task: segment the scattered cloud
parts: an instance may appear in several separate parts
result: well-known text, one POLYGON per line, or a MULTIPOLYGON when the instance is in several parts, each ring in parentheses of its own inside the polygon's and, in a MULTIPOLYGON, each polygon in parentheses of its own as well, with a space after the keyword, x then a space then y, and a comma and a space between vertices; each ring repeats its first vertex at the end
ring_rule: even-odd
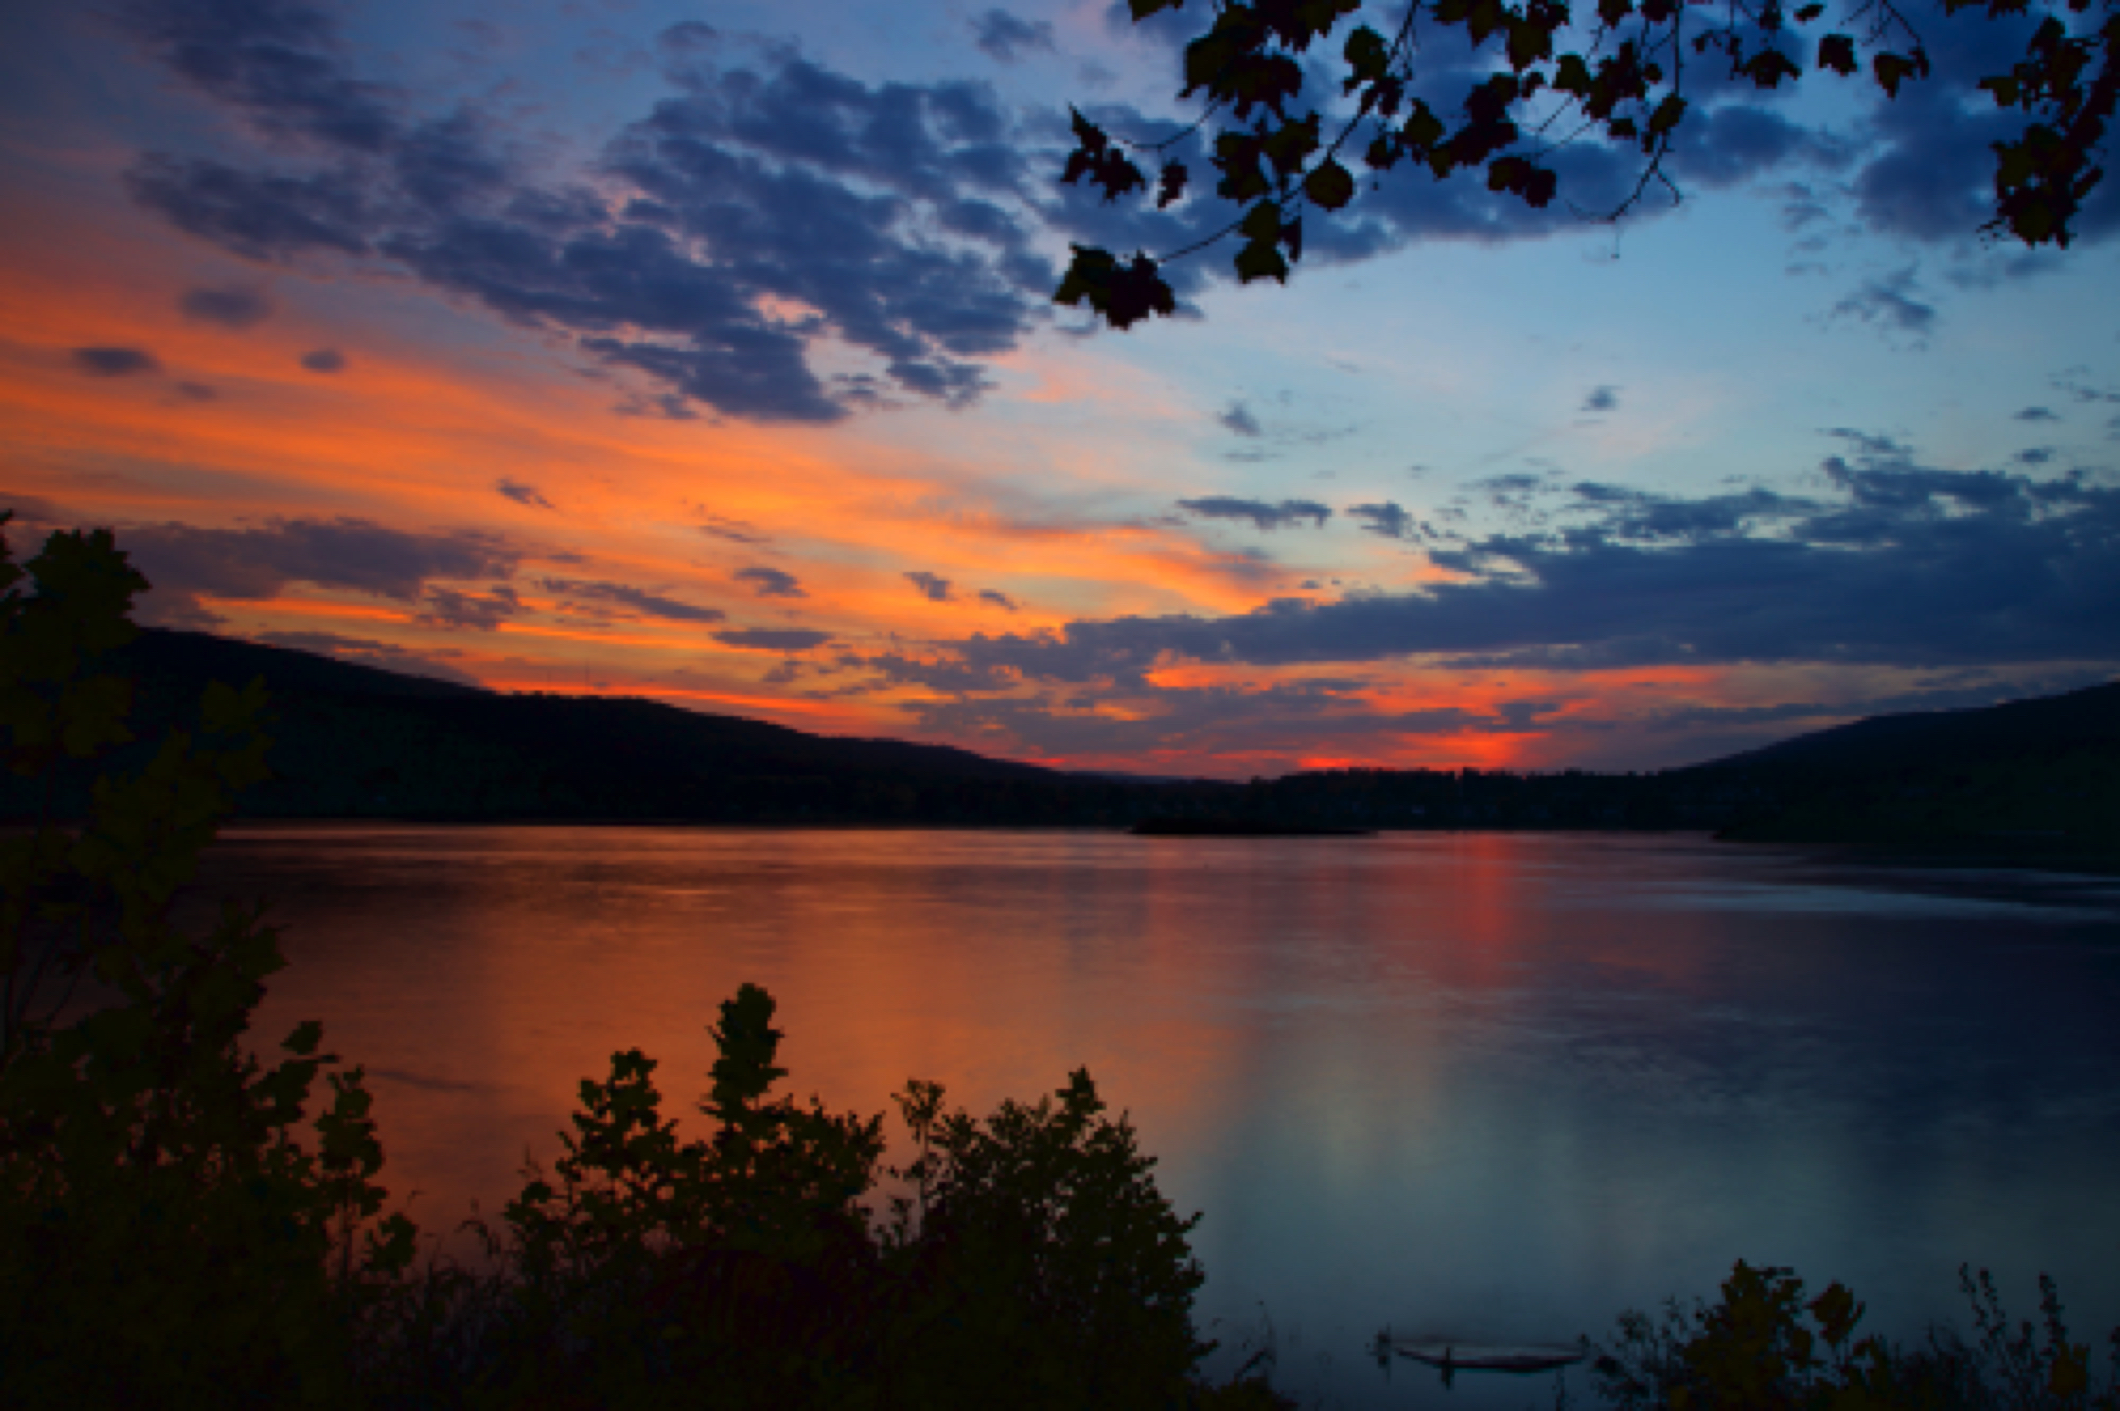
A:
POLYGON ((504 478, 496 482, 494 487, 499 494, 525 507, 551 511, 556 508, 541 492, 537 487, 510 479, 504 478))
POLYGON ((950 580, 925 571, 908 571, 903 575, 923 597, 935 602, 948 602, 954 600, 953 584, 950 580))
MULTIPOLYGON (((13 538, 26 530, 46 532, 71 525, 74 521, 58 505, 42 497, 15 490, 0 490, 0 513, 10 513, 11 517, 0 529, 0 540, 11 540, 17 551, 14 556, 19 560, 34 556, 33 552, 19 552, 21 540, 13 538)), ((41 545, 45 534, 36 533, 36 541, 41 545)))
MULTIPOLYGON (((386 265, 435 291, 569 340, 578 354, 648 385, 620 397, 620 409, 670 417, 712 413, 759 422, 823 423, 912 401, 964 407, 988 391, 987 360, 1011 351, 1049 316, 1056 241, 1166 250, 1193 244, 1223 224, 1223 203, 1195 197, 1167 209, 1108 204, 1080 184, 1056 191, 1024 174, 1052 169, 1068 141, 1062 113, 1006 104, 989 83, 959 79, 868 83, 804 57, 793 45, 738 43, 690 21, 665 30, 653 45, 672 89, 602 147, 593 191, 519 158, 502 123, 475 105, 424 114, 406 91, 357 70, 333 9, 305 0, 200 5, 191 0, 132 0, 120 13, 134 35, 180 81, 265 140, 245 159, 149 151, 126 174, 132 198, 181 230, 251 261, 281 265, 345 257, 386 265)), ((1393 181, 1310 234, 1310 258, 1326 263, 1364 259, 1425 239, 1534 239, 1576 228, 1563 206, 1615 207, 1639 174, 1625 153, 1578 145, 1554 156, 1566 200, 1543 212, 1476 182, 1393 181)), ((1845 168, 1844 147, 1729 89, 1689 115, 1677 164, 1692 181, 1726 186, 1788 167, 1845 168)), ((1440 111, 1456 111, 1489 62, 1450 35, 1437 37, 1417 89, 1440 111)), ((971 22, 975 39, 1004 62, 1053 45, 1053 27, 990 7, 971 22)), ((1169 266, 1181 301, 1232 277, 1225 260, 1169 266)), ((1152 43, 1178 42, 1191 22, 1171 12, 1125 30, 1152 43)), ((1151 131, 1152 116, 1118 103, 1097 110, 1116 130, 1151 131)), ((1206 138, 1193 133, 1166 154, 1205 170, 1206 138)), ((1255 419, 1239 404, 1224 421, 1239 434, 1255 419)))
POLYGON ((779 569, 768 566, 751 566, 737 570, 732 576, 733 580, 749 586, 755 595, 762 598, 802 598, 807 596, 795 576, 779 569))
POLYGON ((275 519, 247 528, 203 528, 174 523, 135 525, 122 530, 127 551, 155 588, 147 600, 159 612, 200 612, 199 598, 260 602, 277 596, 292 582, 365 593, 408 604, 422 600, 431 582, 507 579, 521 558, 517 550, 496 536, 472 531, 421 532, 395 529, 359 517, 332 519, 275 519))
POLYGON ((1346 513, 1352 518, 1362 521, 1361 529, 1386 537, 1403 539, 1414 537, 1416 522, 1410 514, 1394 502, 1387 501, 1379 504, 1362 504, 1349 507, 1346 513))
POLYGON ((243 287, 215 288, 200 287, 188 290, 179 297, 179 308, 187 318, 240 331, 257 325, 270 316, 274 307, 270 299, 260 291, 243 287))
POLYGON ((1406 593, 1368 593, 1336 601, 1282 598, 1240 615, 1078 620, 1053 633, 974 635, 953 647, 967 665, 1012 669, 1028 680, 1135 685, 1161 660, 1278 665, 1369 662, 1410 655, 1483 668, 1580 670, 1651 666, 1805 662, 1932 666, 2120 659, 2120 563, 2109 547, 2120 535, 2120 488, 1999 471, 1956 472, 1919 465, 1909 448, 1889 438, 1836 428, 1846 451, 1822 462, 1833 498, 1808 499, 1763 489, 1694 500, 1590 483, 1545 489, 1554 522, 1536 533, 1496 534, 1430 557, 1462 577, 1406 593))
POLYGON ((1831 316, 1853 318, 1888 331, 1905 334, 1917 340, 1925 340, 1934 327, 1937 316, 1936 307, 1917 298, 1914 267, 1909 266, 1882 277, 1865 281, 1858 290, 1839 301, 1831 311, 1831 316))
POLYGON ((1260 500, 1223 496, 1211 496, 1177 501, 1178 508, 1201 518, 1248 521, 1264 532, 1309 521, 1321 528, 1332 513, 1329 507, 1315 501, 1296 499, 1284 500, 1276 504, 1260 500))
POLYGON ((406 94, 354 71, 330 10, 299 0, 212 6, 185 0, 134 0, 121 14, 150 52, 194 90, 269 140, 256 163, 151 151, 126 176, 134 200, 186 232, 250 260, 276 265, 338 255, 383 261, 441 294, 470 299, 517 323, 566 335, 584 355, 650 383, 649 405, 691 416, 690 404, 753 421, 823 423, 909 399, 965 406, 989 386, 981 360, 1010 350, 1046 313, 1056 272, 1031 237, 1016 120, 989 86, 963 80, 867 85, 775 46, 753 51, 748 66, 716 67, 732 52, 672 29, 661 47, 675 91, 615 136, 597 162, 602 192, 544 179, 514 158, 494 123, 472 107, 437 117, 416 115, 406 94), (867 354, 870 370, 824 372, 809 356, 818 343, 867 354), (265 152, 307 161, 293 171, 264 165, 265 152))
POLYGON ((327 374, 343 371, 347 365, 347 358, 338 350, 327 348, 310 351, 302 355, 299 360, 301 366, 312 372, 327 374))
POLYGON ((2054 381, 2055 390, 2066 391, 2077 403, 2097 403, 2120 404, 2120 391, 2097 388, 2068 376, 2064 376, 2054 381))
POLYGON ((160 372, 163 364, 149 351, 130 347, 98 346, 72 349, 71 358, 79 369, 93 376, 115 378, 160 372))
POLYGON ((1055 49, 1053 26, 1047 21, 1024 21, 996 7, 970 21, 977 47, 998 62, 1013 63, 1028 52, 1039 51, 1051 52, 1055 49))
POLYGON ((1141 687, 1124 696, 1123 709, 1111 710, 1097 696, 1043 691, 1027 694, 1000 694, 1010 683, 1004 675, 982 690, 977 673, 965 678, 965 689, 951 689, 952 673, 944 666, 931 666, 932 689, 948 692, 950 699, 908 702, 904 707, 922 729, 962 738, 990 738, 1003 732, 1037 754, 1144 758, 1168 751, 1272 758, 1296 768, 1294 755, 1337 748, 1367 751, 1398 739, 1477 733, 1523 733, 1509 716, 1455 706, 1379 711, 1360 694, 1359 683, 1319 680, 1284 682, 1261 687, 1141 687))
POLYGON ((744 521, 709 514, 699 510, 703 522, 696 526, 701 534, 745 545, 758 545, 770 543, 772 539, 744 521))
POLYGON ((993 606, 999 607, 1010 612, 1019 611, 1019 605, 1007 595, 997 590, 989 589, 981 589, 978 594, 979 600, 993 606))
POLYGON ((989 665, 975 665, 946 658, 922 659, 895 652, 851 657, 847 664, 875 673, 890 684, 912 685, 957 696, 1008 691, 1018 684, 1017 676, 1007 669, 989 665))
POLYGON ((1245 403, 1240 400, 1232 402, 1228 409, 1218 415, 1216 419, 1223 427, 1237 435, 1254 439, 1261 437, 1263 433, 1261 425, 1245 403))
POLYGON ((519 613, 522 605, 516 591, 508 585, 497 585, 484 596, 443 587, 429 586, 422 604, 421 618, 441 626, 487 631, 495 630, 500 622, 519 613))
POLYGON ((547 591, 568 595, 601 606, 616 606, 649 617, 678 622, 695 623, 719 622, 726 619, 726 613, 719 609, 697 606, 627 585, 605 581, 557 579, 545 579, 542 584, 547 591))
POLYGON ((787 652, 798 652, 812 649, 833 640, 829 632, 803 629, 750 628, 722 630, 713 634, 715 639, 725 644, 748 649, 787 652))
POLYGON ((1618 394, 1620 389, 1611 385, 1598 385, 1587 394, 1580 410, 1584 413, 1592 414, 1613 411, 1619 406, 1618 394))

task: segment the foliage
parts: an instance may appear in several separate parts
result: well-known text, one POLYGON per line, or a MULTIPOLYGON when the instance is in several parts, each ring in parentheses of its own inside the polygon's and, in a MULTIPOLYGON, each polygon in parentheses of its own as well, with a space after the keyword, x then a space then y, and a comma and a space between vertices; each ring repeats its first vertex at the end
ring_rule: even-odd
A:
POLYGON ((1178 1219, 1157 1191, 1126 1120, 1108 1121, 1087 1073, 1033 1106, 1007 1102, 987 1121, 944 1111, 941 1086, 914 1080, 898 1101, 921 1155, 889 1175, 918 1189, 874 1213, 861 1204, 882 1173, 882 1122, 766 1096, 780 1076, 771 996, 749 984, 722 1006, 705 1138, 685 1142, 662 1112, 651 1060, 636 1050, 614 1055, 609 1080, 587 1083, 553 1183, 536 1172, 504 1213, 517 1296, 501 1359, 510 1388, 552 1388, 585 1405, 647 1404, 672 1383, 712 1407, 842 1406, 1172 1406, 1194 1392, 1192 1367, 1210 1349, 1193 1338, 1190 1304, 1201 1277, 1183 1238, 1195 1222, 1178 1219))
POLYGON ((1844 1411, 1916 1407, 1928 1411, 2005 1407, 2015 1411, 2116 1411, 2120 1406, 2120 1328, 2112 1333, 2114 1375, 2102 1393, 2090 1386, 2090 1348, 2069 1340, 2055 1286, 2044 1274, 2040 1279, 2046 1342, 2040 1346, 2028 1321, 2012 1339, 1990 1276, 1983 1270, 1977 1284, 1962 1266, 1961 1285, 1973 1303, 1978 1342, 1969 1346, 1955 1334, 1931 1330, 1927 1347, 1908 1353, 1874 1335, 1851 1341, 1865 1308, 1838 1282, 1806 1303, 1801 1282, 1788 1268, 1753 1268, 1739 1260, 1713 1308, 1698 1304, 1690 1319, 1672 1299, 1660 1325, 1636 1310, 1624 1313, 1613 1349, 1592 1345, 1592 1380, 1601 1398, 1624 1411, 1644 1411, 1653 1407, 1844 1411))
MULTIPOLYGON (((172 733, 137 777, 98 779, 87 819, 67 828, 50 817, 0 843, 0 943, 5 956, 0 1065, 0 1360, 13 1406, 333 1404, 349 1389, 353 1343, 378 1284, 387 1284, 411 1257, 413 1229, 402 1217, 376 1222, 384 1192, 372 1182, 381 1162, 360 1069, 326 1074, 332 1098, 305 1131, 303 1115, 314 1080, 337 1059, 319 1052, 321 1027, 303 1023, 281 1043, 285 1057, 268 1069, 240 1046, 265 978, 285 962, 260 910, 228 904, 211 930, 194 934, 172 921, 170 904, 235 792, 260 773, 262 693, 208 692, 197 731, 172 733), (83 1014, 71 1003, 85 981, 108 997, 83 1014)), ((129 602, 145 585, 104 531, 54 534, 24 572, 0 546, 0 692, 11 769, 46 785, 70 762, 91 762, 127 740, 128 683, 96 669, 97 659, 130 638, 129 602)))
POLYGON ((897 1101, 922 1153, 901 1175, 917 1182, 922 1215, 916 1231, 901 1200, 894 1246, 927 1306, 908 1333, 920 1404, 953 1404, 953 1388, 923 1382, 928 1373, 990 1359, 1014 1361, 1038 1396, 1022 1404, 1122 1406, 1174 1405, 1183 1393, 1183 1374, 1212 1348, 1194 1337, 1190 1308, 1203 1276, 1190 1256, 1186 1236, 1200 1218, 1180 1219, 1159 1194, 1127 1120, 1109 1121, 1088 1073, 1077 1069, 1064 1089, 1030 1107, 1007 1101, 982 1125, 961 1112, 944 1115, 940 1086, 913 1082, 897 1101))
MULTIPOLYGON (((1302 253, 1305 212, 1338 213, 1358 195, 1357 162, 1372 184, 1402 165, 1438 180, 1484 171, 1486 187, 1544 209, 1559 192, 1552 156, 1570 143, 1598 137, 1639 151, 1642 165, 1635 187, 1606 220, 1631 208, 1654 181, 1679 195, 1662 168, 1690 108, 1684 82, 1688 57, 1726 62, 1731 76, 1765 90, 1801 80, 1807 66, 1851 78, 1864 68, 1889 98, 1931 73, 1920 35, 1889 0, 1859 0, 1834 26, 1824 3, 1724 0, 1718 20, 1696 20, 1707 0, 1600 0, 1581 26, 1565 0, 1411 0, 1390 37, 1363 23, 1346 35, 1337 64, 1312 51, 1361 8, 1358 0, 1215 0, 1210 23, 1185 49, 1183 99, 1201 95, 1199 119, 1172 137, 1138 144, 1114 137, 1078 111, 1073 114, 1076 143, 1060 179, 1100 187, 1107 201, 1145 196, 1150 184, 1128 149, 1160 162, 1155 191, 1159 209, 1181 198, 1191 179, 1185 164, 1165 155, 1215 119, 1227 120, 1211 140, 1217 194, 1245 210, 1208 239, 1156 259, 1142 252, 1124 263, 1104 249, 1078 245, 1055 297, 1123 329, 1152 313, 1173 314, 1175 299, 1158 266, 1235 234, 1242 240, 1232 262, 1241 282, 1285 278, 1302 253), (1419 24, 1461 29, 1475 51, 1493 52, 1497 67, 1470 88, 1457 116, 1437 111, 1415 91, 1419 24), (1352 112, 1330 118, 1303 103, 1307 65, 1333 69, 1352 112)), ((1942 0, 1947 15, 1981 4, 1991 18, 2044 13, 2022 62, 1977 84, 1997 108, 2023 111, 2022 136, 1995 144, 1995 216, 1982 229, 2030 244, 2068 246, 2084 199, 2103 177, 2095 161, 2120 92, 2120 6, 2101 0, 2102 25, 2084 19, 2094 0, 1942 0)), ((1184 0, 1128 0, 1136 23, 1184 5, 1184 0)))

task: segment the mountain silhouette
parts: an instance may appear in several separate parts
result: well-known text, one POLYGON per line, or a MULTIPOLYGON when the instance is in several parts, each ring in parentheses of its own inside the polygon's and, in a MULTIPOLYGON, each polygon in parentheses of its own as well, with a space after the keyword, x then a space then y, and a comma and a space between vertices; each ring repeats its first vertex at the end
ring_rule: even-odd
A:
POLYGON ((1985 707, 1876 716, 1806 734, 1715 761, 1706 767, 1793 766, 1861 770, 1891 769, 1952 763, 1971 764, 2089 750, 2120 748, 2120 681, 2052 696, 2013 701, 1985 707))
MULTIPOLYGON (((1360 769, 1307 771, 1245 784, 1068 771, 996 759, 953 747, 825 735, 633 698, 511 693, 196 632, 146 629, 110 665, 135 684, 134 754, 142 759, 168 728, 190 726, 207 684, 264 681, 271 701, 270 779, 238 800, 248 818, 376 818, 444 822, 560 821, 993 826, 1150 826, 1146 831, 1228 836, 1380 829, 1714 829, 1730 840, 1816 843, 2013 859, 2120 859, 2120 682, 1983 708, 1876 716, 1686 768, 1639 774, 1360 769)), ((35 814, 42 803, 0 775, 0 817, 35 814)), ((77 817, 88 805, 85 775, 61 787, 59 812, 77 817)))
POLYGON ((271 702, 271 779, 243 795, 240 812, 249 817, 385 817, 440 820, 661 820, 781 822, 1128 822, 1146 807, 1137 796, 1232 787, 1192 783, 1138 783, 999 760, 949 746, 817 735, 747 718, 701 712, 636 698, 503 693, 280 647, 185 631, 143 629, 134 643, 112 655, 109 668, 135 682, 135 731, 144 742, 191 721, 206 685, 263 679, 271 702))

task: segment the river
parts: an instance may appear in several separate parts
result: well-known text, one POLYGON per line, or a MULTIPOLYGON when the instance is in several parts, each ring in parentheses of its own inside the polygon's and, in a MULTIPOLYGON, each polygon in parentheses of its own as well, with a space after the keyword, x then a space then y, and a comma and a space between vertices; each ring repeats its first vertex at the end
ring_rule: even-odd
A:
POLYGON ((839 1108, 881 1113, 909 1076, 936 1079, 973 1111, 1047 1092, 1085 1065, 1114 1109, 1128 1111, 1176 1206, 1205 1213, 1192 1245, 1208 1274, 1199 1314, 1233 1357, 1272 1332, 1280 1380, 1313 1406, 1502 1408, 1552 1404, 1555 1379, 1460 1376, 1450 1389, 1409 1361, 1382 1373, 1364 1349, 1376 1332, 1467 1343, 1610 1338, 1620 1311, 1713 1294, 1735 1260, 1793 1267, 1814 1291, 1838 1278, 1869 1305, 1864 1328, 1907 1338, 1933 1317, 1968 1326, 1958 1265, 1992 1269, 2013 1317, 2037 1317, 2038 1273, 2057 1277, 2075 1336, 2101 1350, 2120 1303, 2120 882, 2042 874, 1890 869, 1680 836, 1395 833, 1373 838, 1141 839, 1107 832, 320 826, 230 829, 209 855, 200 894, 268 897, 292 964, 273 981, 258 1031, 273 1039, 304 1017, 324 1020, 327 1048, 367 1065, 389 1161, 384 1180, 429 1230, 508 1198, 526 1153, 549 1159, 581 1081, 633 1046, 657 1058, 668 1110, 690 1113, 714 1054, 705 1026, 742 981, 762 983, 779 1001, 789 1087, 839 1108))

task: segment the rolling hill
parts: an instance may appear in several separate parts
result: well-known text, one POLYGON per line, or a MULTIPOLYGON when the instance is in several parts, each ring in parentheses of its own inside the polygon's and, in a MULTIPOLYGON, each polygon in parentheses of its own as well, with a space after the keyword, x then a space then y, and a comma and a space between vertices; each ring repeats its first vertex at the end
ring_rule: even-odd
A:
MULTIPOLYGON (((1986 857, 2120 859, 2120 682, 1984 708, 1873 717, 1696 766, 1638 775, 1363 769, 1304 772, 1245 785, 1060 771, 933 745, 822 735, 638 699, 505 693, 206 634, 147 629, 110 664, 135 683, 137 756, 169 726, 189 722, 208 682, 264 679, 272 702, 272 779, 243 796, 241 815, 252 818, 384 818, 425 821, 552 821, 1119 826, 1151 819, 1369 829, 1717 829, 1730 840, 1825 843, 1986 857)), ((0 816, 23 817, 36 807, 21 783, 0 775, 0 816)), ((61 793, 61 812, 77 814, 87 802, 83 777, 61 793)))
MULTIPOLYGON (((306 651, 231 640, 203 633, 145 629, 108 667, 135 682, 134 732, 146 741, 191 720, 207 683, 264 680, 272 704, 270 780, 245 794, 240 807, 245 817, 374 817, 461 821, 540 820, 814 822, 1124 823, 1154 809, 1154 800, 1230 786, 1122 781, 988 758, 965 750, 891 740, 820 736, 746 718, 697 712, 646 700, 536 694, 512 695, 346 662, 306 651)), ((28 808, 0 786, 0 810, 19 815, 28 808)), ((78 781, 66 802, 75 813, 85 800, 78 781)))
POLYGON ((1817 842, 1945 853, 2120 859, 2120 682, 1981 708, 1879 716, 1798 737, 1682 772, 1738 778, 1769 802, 1736 817, 1723 835, 1741 841, 1817 842))
POLYGON ((1967 764, 2089 750, 2120 749, 2120 681, 2053 696, 2014 701, 1986 707, 1877 716, 1810 733, 1713 762, 1708 768, 1787 766, 1864 770, 1923 767, 1941 762, 1967 764))

